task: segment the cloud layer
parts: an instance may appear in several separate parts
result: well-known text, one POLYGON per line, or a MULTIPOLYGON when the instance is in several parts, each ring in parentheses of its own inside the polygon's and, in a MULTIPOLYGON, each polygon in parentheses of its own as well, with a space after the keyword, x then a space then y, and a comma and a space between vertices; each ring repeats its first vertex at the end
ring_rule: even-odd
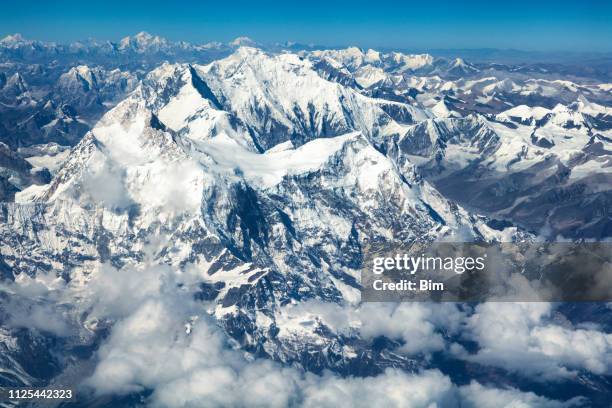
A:
MULTIPOLYGON (((183 273, 165 265, 155 265, 145 261, 139 266, 120 269, 101 264, 85 284, 72 285, 42 275, 35 279, 24 278, 5 288, 19 301, 5 302, 4 307, 12 316, 12 325, 60 334, 76 324, 91 328, 110 323, 112 330, 95 355, 95 369, 82 385, 96 395, 117 395, 152 390, 147 404, 166 407, 207 406, 304 406, 308 407, 371 406, 422 407, 428 406, 461 407, 485 407, 490 406, 529 407, 575 406, 585 402, 579 398, 564 402, 552 400, 513 388, 497 388, 474 382, 461 386, 454 384, 448 376, 435 369, 411 373, 389 368, 378 376, 361 378, 339 376, 330 372, 317 375, 267 360, 256 359, 235 348, 207 311, 208 305, 192 300, 199 278, 195 269, 183 273), (30 311, 34 319, 28 319, 18 309, 27 303, 30 311), (70 302, 76 309, 68 311, 58 306, 70 302), (76 316, 85 316, 81 323, 76 316)), ((312 301, 284 308, 278 324, 289 336, 292 319, 315 319, 338 333, 357 332, 366 341, 383 335, 400 343, 397 353, 427 359, 434 353, 446 353, 457 358, 502 368, 532 379, 559 380, 573 376, 581 370, 597 374, 608 374, 611 366, 611 335, 594 329, 573 328, 569 323, 563 326, 552 322, 553 306, 545 303, 488 303, 471 308, 464 305, 419 303, 342 305, 312 301), (448 338, 467 339, 479 346, 470 352, 448 338)))

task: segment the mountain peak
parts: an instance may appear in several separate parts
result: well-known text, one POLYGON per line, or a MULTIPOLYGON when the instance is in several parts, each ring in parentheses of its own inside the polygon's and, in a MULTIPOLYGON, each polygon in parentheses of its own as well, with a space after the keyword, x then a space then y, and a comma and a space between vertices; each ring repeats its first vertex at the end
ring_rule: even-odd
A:
POLYGON ((250 38, 246 36, 239 36, 229 43, 230 46, 235 47, 241 47, 245 46, 250 47, 254 47, 258 44, 255 41, 250 38))
POLYGON ((0 40, 0 44, 4 46, 12 46, 20 44, 26 42, 25 38, 19 33, 16 33, 12 35, 8 35, 0 40))
POLYGON ((434 59, 430 54, 405 54, 397 52, 392 53, 392 57, 395 63, 402 65, 404 69, 409 70, 416 70, 432 64, 434 59))
POLYGON ((159 36, 155 36, 144 31, 142 31, 133 36, 127 36, 121 39, 119 43, 119 49, 122 50, 128 49, 132 49, 138 52, 151 51, 156 51, 163 47, 168 46, 168 41, 164 38, 159 36))
POLYGON ((364 54, 362 50, 358 47, 354 46, 350 46, 345 49, 346 53, 350 55, 362 57, 364 54))
POLYGON ((580 94, 575 102, 570 105, 574 110, 581 113, 585 113, 594 117, 601 115, 606 116, 612 116, 612 108, 595 103, 588 100, 584 95, 580 94))
POLYGON ((17 87, 25 91, 27 88, 26 82, 22 76, 19 72, 15 72, 12 76, 10 76, 7 82, 7 85, 17 87))
POLYGON ((454 66, 452 67, 459 67, 466 66, 466 65, 465 61, 461 58, 455 58, 452 65, 454 66))
POLYGON ((134 38, 141 40, 148 40, 153 38, 153 35, 152 35, 145 31, 141 31, 134 36, 134 38))
MULTIPOLYGON (((475 66, 466 61, 462 58, 455 58, 451 63, 448 70, 448 73, 455 74, 460 74, 458 75, 474 73, 480 71, 475 66)), ((505 84, 513 82, 509 79, 508 82, 499 81, 505 84)))
POLYGON ((452 109, 452 105, 451 107, 444 98, 436 104, 431 108, 432 113, 439 118, 460 117, 460 114, 452 109))

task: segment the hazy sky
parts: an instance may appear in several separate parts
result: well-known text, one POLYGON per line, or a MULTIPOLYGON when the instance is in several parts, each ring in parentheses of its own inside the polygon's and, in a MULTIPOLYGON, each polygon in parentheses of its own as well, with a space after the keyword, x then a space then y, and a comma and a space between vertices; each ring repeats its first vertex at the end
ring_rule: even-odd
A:
POLYGON ((0 5, 0 36, 18 32, 29 38, 64 42, 89 37, 114 40, 143 30, 175 40, 184 40, 192 42, 226 41, 243 34, 263 43, 283 42, 287 40, 325 45, 356 45, 364 47, 421 48, 476 48, 489 47, 534 50, 612 51, 612 0, 552 1, 527 0, 453 1, 439 0, 414 2, 381 0, 361 1, 256 1, 201 1, 195 2, 108 0, 102 1, 10 1, 0 5))

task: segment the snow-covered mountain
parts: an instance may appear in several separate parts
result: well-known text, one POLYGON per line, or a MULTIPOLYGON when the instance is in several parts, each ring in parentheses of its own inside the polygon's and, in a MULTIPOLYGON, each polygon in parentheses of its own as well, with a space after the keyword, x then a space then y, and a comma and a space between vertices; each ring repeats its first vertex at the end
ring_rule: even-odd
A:
POLYGON ((443 118, 424 121, 413 127, 398 142, 399 151, 410 156, 407 160, 417 163, 421 175, 435 184, 444 194, 470 208, 476 208, 492 217, 513 221, 533 231, 569 237, 609 237, 610 219, 606 209, 610 198, 610 171, 610 146, 612 134, 607 126, 602 124, 606 115, 599 112, 596 117, 590 116, 578 104, 571 108, 558 104, 552 111, 545 108, 520 106, 508 110, 488 119, 478 115, 471 115, 464 118, 443 118))
POLYGON ((449 76, 464 76, 479 72, 478 68, 460 58, 450 60, 443 58, 437 58, 427 54, 405 54, 398 52, 382 53, 371 49, 364 51, 356 47, 350 47, 346 49, 303 51, 301 54, 318 61, 322 60, 345 66, 352 72, 359 72, 361 68, 372 67, 382 68, 385 73, 402 74, 406 73, 428 75, 445 74, 449 76))
MULTIPOLYGON (((232 56, 206 66, 164 64, 149 74, 137 89, 104 116, 74 148, 48 186, 32 186, 17 195, 18 204, 5 205, 1 224, 2 258, 11 275, 36 279, 41 270, 59 268, 74 290, 83 291, 101 272, 100 265, 136 266, 145 255, 176 270, 197 271, 198 278, 185 287, 188 296, 211 303, 210 314, 245 351, 281 362, 291 362, 313 372, 329 369, 343 373, 360 364, 372 373, 381 373, 388 364, 414 369, 416 363, 407 357, 369 353, 370 342, 318 325, 294 327, 287 306, 312 300, 353 305, 359 297, 360 268, 369 246, 435 240, 466 232, 476 239, 514 239, 523 236, 515 227, 500 232, 487 226, 484 218, 473 215, 445 199, 427 182, 419 181, 378 149, 392 133, 405 128, 384 111, 388 105, 411 112, 409 107, 370 98, 320 78, 309 63, 293 55, 272 56, 253 49, 240 49, 232 56), (327 356, 312 360, 311 350, 329 350, 327 356), (151 240, 160 240, 151 254, 151 240), (285 92, 289 87, 303 92, 285 92)), ((102 335, 95 327, 103 322, 80 322, 95 336, 102 335)), ((67 366, 84 364, 76 360, 67 366)))
MULTIPOLYGON (((339 50, 272 51, 254 47, 253 41, 242 37, 227 45, 193 46, 142 33, 115 44, 84 45, 55 53, 139 55, 139 63, 111 67, 108 62, 37 67, 14 56, 30 47, 50 47, 16 37, 3 40, 0 56, 11 59, 0 78, 1 114, 0 179, 5 202, 0 204, 0 322, 0 381, 4 384, 63 384, 78 378, 95 391, 81 402, 138 405, 138 400, 170 405, 163 388, 189 384, 202 391, 201 378, 228 378, 232 391, 213 395, 244 395, 232 387, 256 390, 259 378, 281 385, 275 407, 331 401, 310 396, 314 389, 374 389, 370 381, 397 383, 397 389, 430 389, 412 405, 473 406, 492 395, 535 405, 579 404, 586 394, 594 405, 609 398, 611 343, 605 304, 588 309, 539 304, 461 305, 380 305, 359 303, 360 272, 372 252, 432 241, 518 241, 534 239, 535 234, 578 239, 610 237, 610 89, 604 84, 521 77, 510 73, 492 75, 490 67, 423 54, 385 53, 355 48, 339 50), (31 328, 16 322, 27 309, 31 328), (544 372, 554 385, 541 386, 544 372), (231 371, 210 373, 222 366, 231 371)), ((198 404, 213 397, 188 391, 183 405, 198 404)), ((216 401, 211 404, 245 406, 244 400, 216 401)))

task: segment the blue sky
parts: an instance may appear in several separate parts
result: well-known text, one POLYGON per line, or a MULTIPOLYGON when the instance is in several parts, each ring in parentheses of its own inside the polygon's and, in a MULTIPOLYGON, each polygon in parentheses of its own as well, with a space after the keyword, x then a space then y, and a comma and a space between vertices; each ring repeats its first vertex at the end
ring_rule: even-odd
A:
POLYGON ((6 1, 0 8, 0 36, 18 32, 29 38, 64 42, 88 37, 116 40, 143 30, 175 40, 184 40, 192 42, 226 41, 243 34, 263 43, 283 42, 287 40, 325 45, 355 45, 363 47, 379 47, 425 49, 430 48, 510 48, 530 50, 612 51, 612 0, 554 1, 521 0, 491 1, 407 1, 395 2, 386 0, 354 1, 255 1, 193 1, 189 2, 110 0, 102 1, 26 1, 6 1))

